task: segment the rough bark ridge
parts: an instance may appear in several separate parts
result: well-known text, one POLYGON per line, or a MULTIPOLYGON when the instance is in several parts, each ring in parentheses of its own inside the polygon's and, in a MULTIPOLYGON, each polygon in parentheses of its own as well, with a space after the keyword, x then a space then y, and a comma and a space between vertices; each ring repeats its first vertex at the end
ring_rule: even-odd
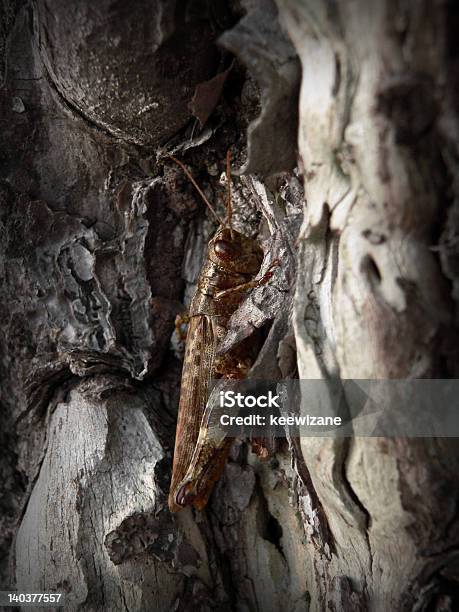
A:
POLYGON ((254 290, 232 318, 226 348, 261 328, 265 341, 252 371, 254 378, 361 378, 455 377, 457 313, 458 140, 454 29, 457 11, 449 3, 292 1, 216 2, 210 0, 71 3, 56 0, 16 3, 3 0, 0 23, 2 61, 0 170, 2 387, 0 568, 3 588, 65 591, 68 610, 453 610, 457 605, 457 447, 447 440, 350 439, 346 440, 287 439, 269 462, 261 463, 238 441, 206 512, 169 514, 166 503, 183 350, 173 332, 175 315, 190 301, 208 238, 215 228, 183 174, 163 154, 173 152, 186 162, 223 216, 225 185, 220 177, 227 148, 232 149, 240 178, 233 181, 235 228, 260 239, 266 255, 262 273, 275 258, 281 261, 270 284, 254 290))
MULTIPOLYGON (((457 171, 457 116, 454 110, 454 79, 448 78, 456 60, 448 31, 456 11, 448 4, 409 2, 342 2, 278 2, 281 19, 297 49, 303 73, 300 101, 299 150, 305 181, 306 212, 299 243, 299 269, 295 294, 294 317, 300 378, 332 377, 355 378, 456 377, 457 352, 450 341, 456 327, 455 287, 458 275, 451 267, 451 234, 457 233, 454 176, 457 171)), ((303 440, 301 449, 315 489, 325 509, 333 536, 334 553, 329 559, 318 547, 312 554, 315 573, 310 586, 316 609, 444 609, 454 609, 456 586, 453 578, 457 554, 456 476, 457 444, 452 440, 410 440, 359 438, 341 441, 303 440)))

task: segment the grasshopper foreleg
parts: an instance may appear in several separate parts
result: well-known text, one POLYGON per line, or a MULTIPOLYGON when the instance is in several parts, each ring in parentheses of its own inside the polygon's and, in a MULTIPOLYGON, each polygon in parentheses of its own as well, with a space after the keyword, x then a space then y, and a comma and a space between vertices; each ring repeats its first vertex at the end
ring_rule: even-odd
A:
POLYGON ((269 267, 265 274, 259 279, 250 281, 225 290, 216 293, 215 298, 220 299, 234 293, 247 291, 251 289, 256 288, 265 284, 272 278, 274 272, 274 268, 279 265, 279 260, 274 260, 269 267))

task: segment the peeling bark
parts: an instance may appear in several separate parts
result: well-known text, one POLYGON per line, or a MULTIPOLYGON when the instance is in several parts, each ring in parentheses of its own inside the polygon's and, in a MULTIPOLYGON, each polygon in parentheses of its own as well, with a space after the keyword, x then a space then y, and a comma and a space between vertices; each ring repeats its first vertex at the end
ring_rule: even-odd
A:
MULTIPOLYGON (((311 2, 279 2, 280 17, 301 58, 303 75, 300 103, 299 149, 305 180, 306 213, 300 234, 298 275, 294 304, 294 319, 300 378, 356 378, 455 377, 457 368, 449 340, 454 324, 454 306, 447 273, 432 246, 440 243, 446 213, 455 209, 450 197, 452 181, 442 158, 447 150, 440 125, 458 120, 440 100, 454 95, 448 76, 447 46, 449 6, 425 3, 359 2, 351 3, 311 2)), ((455 565, 457 543, 453 531, 443 532, 445 522, 457 523, 448 508, 458 489, 453 475, 458 463, 456 441, 355 438, 347 440, 302 439, 301 450, 334 538, 335 554, 329 560, 319 548, 308 546, 316 571, 311 585, 313 609, 427 609, 456 587, 442 578, 442 569, 455 565), (435 559, 425 551, 434 540, 437 544, 435 559), (440 492, 434 483, 448 486, 440 492)))
POLYGON ((288 438, 270 447, 271 458, 260 462, 243 439, 236 442, 206 511, 169 514, 167 503, 183 347, 174 334, 174 319, 191 301, 208 239, 216 229, 191 185, 165 154, 170 151, 183 159, 223 218, 226 187, 222 174, 226 150, 231 149, 238 178, 232 179, 234 229, 259 239, 265 254, 261 275, 277 260, 271 282, 252 291, 231 319, 221 351, 257 334, 263 342, 250 376, 264 379, 451 378, 456 377, 457 281, 457 52, 453 34, 458 14, 452 3, 378 1, 341 3, 320 0, 235 2, 187 1, 73 3, 39 0, 30 4, 3 2, 0 23, 2 62, 0 162, 2 397, 0 535, 2 589, 66 592, 66 610, 337 610, 454 610, 457 606, 457 445, 454 439, 288 438))

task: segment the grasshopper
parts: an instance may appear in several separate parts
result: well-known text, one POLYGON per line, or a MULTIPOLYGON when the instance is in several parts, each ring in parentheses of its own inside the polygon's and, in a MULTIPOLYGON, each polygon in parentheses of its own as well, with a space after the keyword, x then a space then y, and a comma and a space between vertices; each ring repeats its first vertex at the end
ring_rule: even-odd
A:
POLYGON ((197 288, 190 305, 188 330, 183 366, 171 485, 168 502, 171 511, 175 512, 190 504, 200 511, 205 507, 213 487, 223 470, 233 441, 231 437, 212 441, 207 434, 207 424, 209 413, 208 403, 211 380, 222 378, 233 379, 244 378, 252 364, 247 355, 248 344, 243 342, 221 356, 218 352, 218 345, 226 334, 228 321, 243 299, 243 292, 267 281, 272 274, 271 269, 259 280, 254 280, 260 270, 263 258, 263 252, 257 241, 234 230, 231 226, 232 206, 231 202, 230 155, 228 151, 226 168, 228 188, 227 214, 226 221, 221 221, 206 197, 182 162, 170 156, 183 170, 220 224, 216 233, 209 242, 205 261, 199 276, 197 288))

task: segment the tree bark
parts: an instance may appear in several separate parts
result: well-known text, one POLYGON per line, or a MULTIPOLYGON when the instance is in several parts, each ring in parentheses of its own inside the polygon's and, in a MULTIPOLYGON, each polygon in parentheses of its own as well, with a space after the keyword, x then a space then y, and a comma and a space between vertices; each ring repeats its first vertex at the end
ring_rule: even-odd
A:
MULTIPOLYGON (((453 230, 456 198, 452 182, 457 162, 450 154, 456 128, 449 21, 454 12, 451 6, 426 3, 370 2, 335 3, 310 1, 278 3, 281 17, 301 59, 303 76, 300 98, 299 149, 305 180, 306 214, 300 234, 294 320, 300 379, 331 377, 362 379, 455 378, 457 371, 456 352, 448 341, 455 326, 454 274, 447 262, 451 254, 444 238, 453 230)), ((444 529, 449 522, 456 524, 454 502, 456 491, 457 443, 451 439, 355 438, 340 440, 302 439, 301 450, 315 489, 327 515, 333 538, 334 554, 329 558, 320 547, 308 546, 315 569, 310 586, 316 609, 435 609, 453 609, 455 582, 449 582, 456 556, 454 530, 444 529)))
POLYGON ((3 81, 0 98, 2 120, 0 176, 2 295, 2 427, 1 588, 66 593, 65 610, 337 610, 454 610, 458 605, 457 546, 458 449, 454 438, 285 438, 268 461, 262 462, 239 439, 205 511, 169 514, 167 502, 183 350, 174 333, 174 318, 190 301, 214 224, 181 171, 166 155, 169 151, 184 160, 223 217, 226 185, 221 177, 227 149, 232 149, 237 178, 233 180, 234 228, 260 240, 265 253, 262 273, 278 260, 271 282, 252 291, 230 321, 226 349, 260 329, 264 342, 251 372, 252 378, 317 380, 456 378, 458 185, 457 63, 454 36, 457 12, 452 3, 306 0, 240 2, 97 2, 37 1, 32 4, 4 2, 0 23, 3 81))

